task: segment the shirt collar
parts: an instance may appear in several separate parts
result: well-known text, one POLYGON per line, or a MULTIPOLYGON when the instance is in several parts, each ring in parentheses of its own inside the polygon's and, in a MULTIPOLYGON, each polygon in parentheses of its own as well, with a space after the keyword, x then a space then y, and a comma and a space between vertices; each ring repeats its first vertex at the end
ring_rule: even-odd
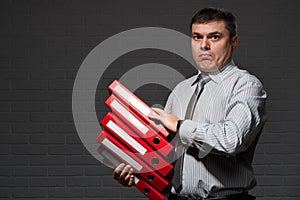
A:
POLYGON ((205 74, 209 76, 212 80, 213 81, 217 83, 221 82, 223 78, 223 76, 235 66, 235 64, 233 60, 231 60, 231 61, 220 69, 214 72, 207 73, 201 72, 202 71, 198 70, 198 76, 193 80, 191 85, 193 86, 198 78, 199 75, 201 74, 205 74))

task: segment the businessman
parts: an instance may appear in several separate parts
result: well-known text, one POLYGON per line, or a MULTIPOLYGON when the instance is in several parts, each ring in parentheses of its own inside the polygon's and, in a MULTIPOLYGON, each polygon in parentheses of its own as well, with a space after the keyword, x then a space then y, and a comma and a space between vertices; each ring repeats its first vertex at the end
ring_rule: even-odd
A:
MULTIPOLYGON (((241 70, 233 61, 233 53, 237 47, 238 41, 236 19, 232 13, 218 8, 204 8, 196 13, 193 17, 190 24, 191 32, 191 48, 193 57, 198 68, 198 73, 178 84, 172 92, 169 97, 164 110, 155 108, 151 118, 159 121, 168 129, 176 134, 178 139, 177 145, 182 147, 182 153, 176 161, 168 199, 172 200, 183 199, 197 199, 248 200, 256 198, 248 193, 256 184, 252 166, 254 151, 263 126, 266 120, 265 106, 266 94, 260 81, 254 76, 245 70, 241 70)), ((121 163, 114 171, 114 178, 123 185, 128 186, 134 185, 134 177, 130 166, 121 163)))

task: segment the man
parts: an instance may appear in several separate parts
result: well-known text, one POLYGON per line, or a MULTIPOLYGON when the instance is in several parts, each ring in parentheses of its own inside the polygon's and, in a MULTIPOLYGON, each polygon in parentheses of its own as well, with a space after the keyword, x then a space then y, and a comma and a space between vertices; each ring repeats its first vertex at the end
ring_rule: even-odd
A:
MULTIPOLYGON (((160 109, 155 109, 155 114, 150 115, 154 119, 159 120, 168 129, 176 133, 183 148, 183 155, 176 161, 169 199, 220 199, 224 200, 243 199, 255 199, 255 197, 248 195, 248 191, 254 187, 256 183, 253 173, 252 162, 255 148, 264 123, 266 119, 264 105, 267 96, 259 80, 244 70, 239 69, 232 60, 233 53, 237 46, 238 42, 235 17, 229 12, 220 9, 210 8, 205 8, 196 13, 192 19, 191 24, 192 37, 191 45, 193 57, 199 70, 198 74, 178 84, 172 92, 169 97, 164 111, 160 109)), ((131 186, 135 183, 131 167, 121 163, 115 170, 114 176, 121 184, 131 186)))

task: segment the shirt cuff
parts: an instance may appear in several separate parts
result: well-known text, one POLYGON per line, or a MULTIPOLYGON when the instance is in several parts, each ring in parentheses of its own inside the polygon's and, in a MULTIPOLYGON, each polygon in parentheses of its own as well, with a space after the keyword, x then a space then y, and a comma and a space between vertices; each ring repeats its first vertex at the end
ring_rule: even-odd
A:
POLYGON ((206 132, 206 128, 200 124, 191 120, 184 120, 181 125, 178 131, 181 141, 184 144, 190 146, 195 140, 199 142, 203 142, 205 138, 206 132))

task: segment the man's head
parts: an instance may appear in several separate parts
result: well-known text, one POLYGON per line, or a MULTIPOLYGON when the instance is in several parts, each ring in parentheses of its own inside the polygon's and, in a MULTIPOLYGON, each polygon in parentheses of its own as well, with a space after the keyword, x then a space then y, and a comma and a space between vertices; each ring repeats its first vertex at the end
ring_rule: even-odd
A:
POLYGON ((194 59, 197 65, 200 70, 206 72, 210 72, 215 71, 221 68, 229 62, 232 58, 233 50, 237 47, 237 43, 236 22, 235 17, 229 12, 220 9, 212 8, 205 8, 196 13, 193 17, 190 25, 192 33, 192 51, 194 59))

